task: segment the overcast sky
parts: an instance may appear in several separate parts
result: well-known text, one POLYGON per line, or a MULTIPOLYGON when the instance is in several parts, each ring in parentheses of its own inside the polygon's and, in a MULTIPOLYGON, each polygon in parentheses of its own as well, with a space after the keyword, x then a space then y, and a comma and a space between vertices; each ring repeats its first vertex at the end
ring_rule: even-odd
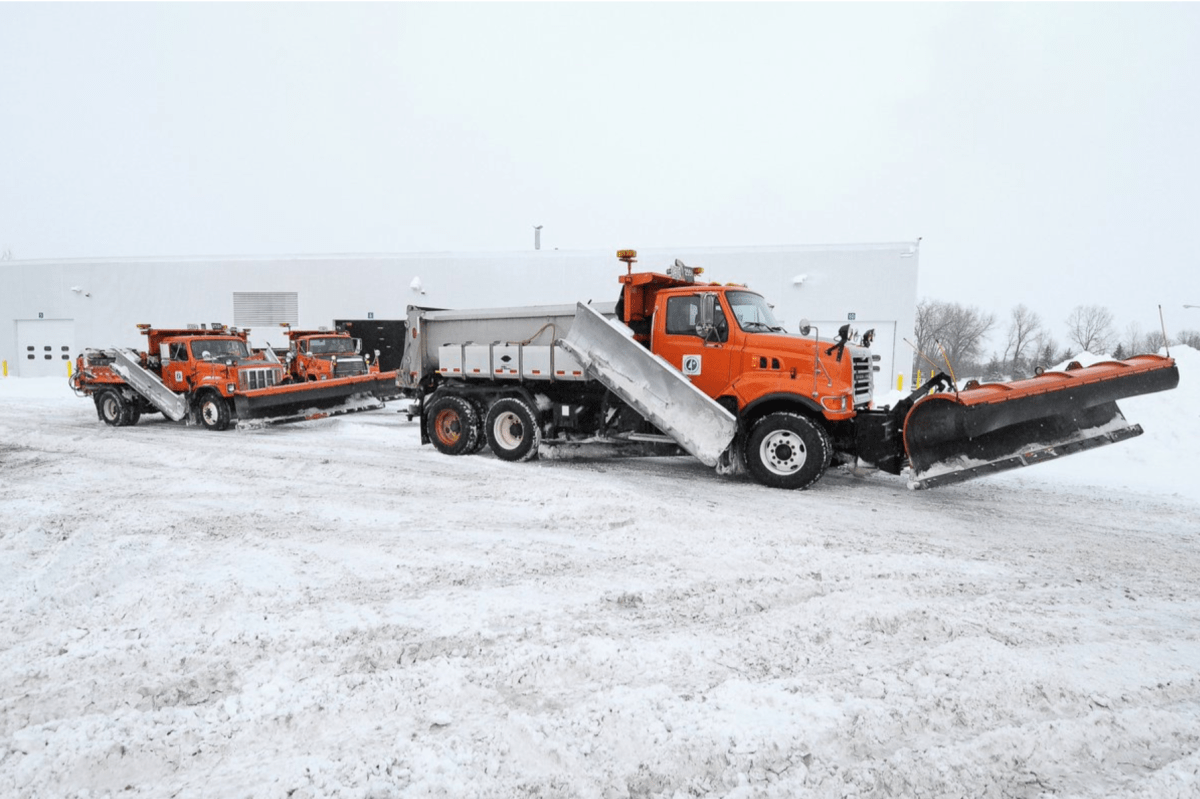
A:
POLYGON ((544 248, 577 249, 922 241, 920 295, 975 305, 1003 316, 1022 301, 1057 328, 1076 304, 1108 305, 1121 326, 1157 329, 1160 302, 1170 330, 1199 327, 1200 273, 1195 234, 1200 206, 1200 4, 726 4, 710 3, 354 4, 17 4, 0 2, 0 249, 17 258, 530 250, 538 223, 544 248))

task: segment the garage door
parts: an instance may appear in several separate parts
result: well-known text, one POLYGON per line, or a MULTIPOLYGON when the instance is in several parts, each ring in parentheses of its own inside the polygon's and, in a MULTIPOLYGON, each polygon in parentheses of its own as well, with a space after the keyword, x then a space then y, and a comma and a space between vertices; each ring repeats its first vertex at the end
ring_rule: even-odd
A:
POLYGON ((67 376, 68 368, 74 349, 74 321, 70 319, 53 319, 49 320, 17 320, 17 355, 16 372, 19 377, 67 376))

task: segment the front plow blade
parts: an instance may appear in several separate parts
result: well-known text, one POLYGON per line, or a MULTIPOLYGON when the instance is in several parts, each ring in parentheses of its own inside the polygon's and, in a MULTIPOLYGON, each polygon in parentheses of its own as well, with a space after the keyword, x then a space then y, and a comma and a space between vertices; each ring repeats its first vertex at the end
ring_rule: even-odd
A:
POLYGON ((386 400, 397 398, 399 394, 396 384, 396 372, 379 373, 315 382, 288 384, 244 392, 235 396, 234 403, 239 428, 323 418, 335 415, 383 408, 386 400))
POLYGON ((1030 379, 1001 384, 988 384, 958 392, 930 394, 917 401, 906 416, 903 439, 912 472, 911 488, 925 488, 952 483, 1041 462, 1124 440, 1142 434, 1141 426, 1128 423, 1117 406, 1116 399, 1172 389, 1178 385, 1178 370, 1172 359, 1148 354, 1117 362, 1104 362, 1063 372, 1048 372, 1030 379))

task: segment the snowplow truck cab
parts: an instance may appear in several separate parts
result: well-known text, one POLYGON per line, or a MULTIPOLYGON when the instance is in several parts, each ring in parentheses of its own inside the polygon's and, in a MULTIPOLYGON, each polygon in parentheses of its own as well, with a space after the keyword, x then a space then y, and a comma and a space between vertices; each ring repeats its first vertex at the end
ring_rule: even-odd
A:
POLYGON ((371 353, 362 353, 362 341, 344 332, 332 332, 323 329, 313 330, 293 330, 286 326, 289 342, 286 364, 290 379, 298 381, 317 381, 368 374, 379 374, 378 351, 371 353))
POLYGON ((383 407, 380 395, 395 396, 394 376, 366 375, 311 384, 290 382, 285 366, 271 349, 254 350, 249 346, 249 330, 214 324, 208 329, 163 329, 137 325, 147 337, 147 351, 138 352, 124 348, 88 349, 80 355, 70 379, 76 394, 93 397, 100 420, 115 427, 135 424, 143 413, 161 412, 174 421, 198 423, 209 429, 223 430, 235 423, 295 421, 351 411, 383 407))
POLYGON ((895 475, 910 468, 910 487, 924 488, 1039 462, 1140 434, 1140 427, 1126 423, 1114 401, 1122 397, 1168 389, 1179 383, 1174 361, 1154 355, 1063 373, 1047 373, 1017 384, 968 385, 961 391, 943 374, 892 407, 874 407, 873 331, 823 331, 802 322, 798 333, 785 332, 763 296, 741 285, 700 282, 701 271, 677 262, 665 272, 634 272, 635 251, 619 251, 617 257, 628 265, 616 306, 548 306, 470 311, 441 311, 410 306, 401 386, 419 397, 423 439, 449 455, 470 454, 487 443, 499 458, 519 460, 535 456, 538 446, 573 442, 670 441, 722 473, 748 472, 764 486, 800 489, 816 483, 835 457, 863 462, 895 475))

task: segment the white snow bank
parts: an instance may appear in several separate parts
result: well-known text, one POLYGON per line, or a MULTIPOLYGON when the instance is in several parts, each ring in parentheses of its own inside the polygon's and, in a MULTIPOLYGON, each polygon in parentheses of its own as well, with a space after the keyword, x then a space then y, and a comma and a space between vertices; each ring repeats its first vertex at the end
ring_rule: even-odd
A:
MULTIPOLYGON (((1143 435, 1117 444, 1053 461, 1029 470, 1020 470, 995 478, 1027 480, 1032 484, 1044 480, 1052 480, 1073 485, 1107 486, 1115 489, 1176 495, 1189 498, 1200 498, 1200 481, 1195 470, 1200 447, 1200 351, 1180 344, 1170 348, 1170 356, 1175 359, 1180 376, 1179 386, 1172 390, 1119 400, 1118 405, 1128 422, 1142 426, 1143 435)), ((1083 353, 1073 359, 1085 366, 1111 359, 1083 353)))

